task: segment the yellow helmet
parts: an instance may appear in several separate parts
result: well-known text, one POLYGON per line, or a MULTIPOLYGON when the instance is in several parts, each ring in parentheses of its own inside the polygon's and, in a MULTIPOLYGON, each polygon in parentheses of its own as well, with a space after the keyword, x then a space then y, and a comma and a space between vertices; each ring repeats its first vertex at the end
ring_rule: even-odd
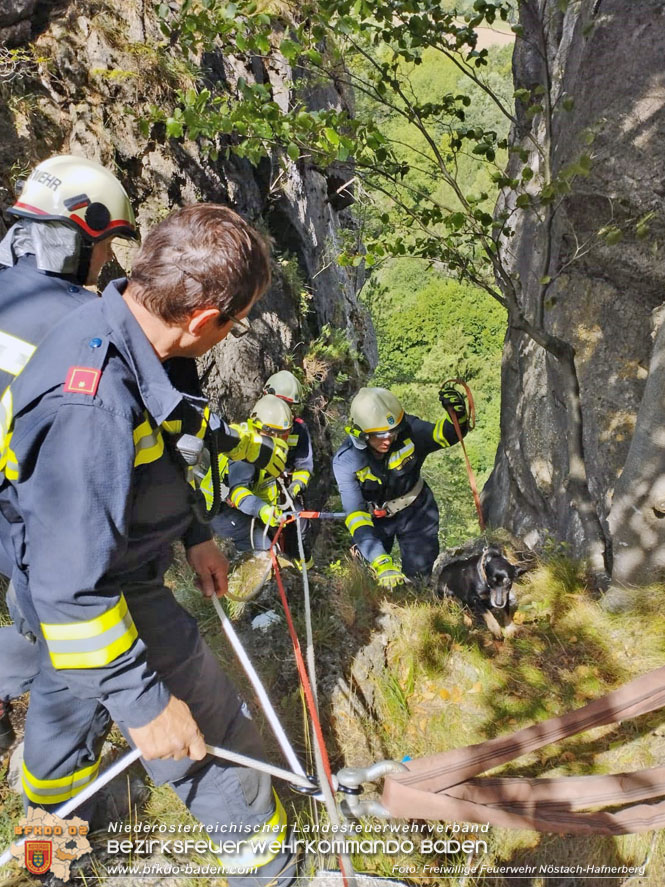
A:
POLYGON ((290 432, 293 424, 293 416, 287 403, 275 395, 267 394, 260 398, 254 406, 250 415, 250 420, 253 426, 261 433, 266 435, 283 437, 290 432))
POLYGON ((111 236, 139 239, 135 218, 127 193, 116 177, 108 170, 94 161, 72 155, 58 155, 45 160, 36 167, 25 182, 18 198, 8 212, 16 216, 41 221, 61 221, 77 229, 85 240, 94 243, 111 236))
POLYGON ((282 370, 270 376, 266 382, 263 390, 264 394, 272 394, 289 403, 297 405, 302 403, 303 397, 303 389, 301 384, 294 374, 287 370, 282 370))
POLYGON ((404 411, 398 399, 387 389, 376 387, 363 387, 355 396, 350 407, 350 415, 351 423, 345 430, 354 437, 364 441, 369 434, 380 434, 399 431, 401 425, 404 420, 404 411))

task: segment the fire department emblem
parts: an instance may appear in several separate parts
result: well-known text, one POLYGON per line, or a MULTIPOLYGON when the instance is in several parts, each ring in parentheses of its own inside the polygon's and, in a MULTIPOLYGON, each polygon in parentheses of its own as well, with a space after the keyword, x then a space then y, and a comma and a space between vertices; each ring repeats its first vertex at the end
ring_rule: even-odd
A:
POLYGON ((52 841, 44 841, 28 840, 25 844, 25 866, 28 871, 34 874, 42 874, 48 871, 51 865, 52 859, 52 841))

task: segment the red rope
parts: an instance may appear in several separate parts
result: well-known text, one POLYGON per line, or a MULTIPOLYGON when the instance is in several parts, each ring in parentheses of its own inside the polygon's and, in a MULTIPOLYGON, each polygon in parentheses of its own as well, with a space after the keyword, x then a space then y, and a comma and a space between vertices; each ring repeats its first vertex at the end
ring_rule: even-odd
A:
POLYGON ((296 663, 306 702, 321 752, 323 766, 332 792, 334 792, 331 769, 310 681, 307 672, 298 637, 296 633, 282 580, 278 559, 275 552, 275 547, 285 523, 281 524, 274 537, 270 549, 270 554, 277 584, 287 622, 289 632, 293 646, 296 663))

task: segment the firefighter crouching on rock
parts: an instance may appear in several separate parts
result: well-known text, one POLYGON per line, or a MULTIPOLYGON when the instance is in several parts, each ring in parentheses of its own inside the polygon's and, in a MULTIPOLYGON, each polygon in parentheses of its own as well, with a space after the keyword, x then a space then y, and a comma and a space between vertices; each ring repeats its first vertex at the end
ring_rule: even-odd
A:
MULTIPOLYGON (((39 343, 62 317, 98 296, 84 286, 95 285, 101 270, 114 259, 112 244, 115 237, 138 240, 138 231, 128 194, 115 176, 96 162, 74 155, 58 155, 41 162, 26 180, 14 205, 7 212, 17 219, 0 244, 0 395, 23 369, 39 343)), ((16 625, 0 628, 0 749, 9 747, 15 738, 8 714, 8 701, 26 692, 39 668, 37 648, 24 636, 25 627, 10 585, 7 602, 16 625)), ((191 531, 184 541, 190 566, 194 569, 202 587, 212 593, 213 578, 220 565, 219 552, 207 533, 199 537, 191 531)), ((236 455, 273 461, 272 471, 281 471, 287 447, 272 456, 273 442, 268 439, 238 442, 238 432, 229 432, 225 447, 234 449, 236 455)), ((164 364, 175 387, 192 394, 200 394, 194 359, 175 357, 164 364)), ((14 564, 9 524, 0 514, 0 574, 10 576, 14 564)))
MULTIPOLYGON (((212 527, 219 536, 232 540, 239 552, 269 550, 272 541, 270 532, 279 526, 283 511, 280 503, 285 504, 278 480, 246 462, 229 461, 226 466, 225 481, 229 489, 227 501, 216 518, 212 521, 212 527)), ((293 418, 289 405, 283 400, 271 394, 262 396, 253 407, 247 425, 265 435, 270 435, 286 441, 293 433, 293 418)), ((280 547, 288 557, 296 558, 298 554, 297 540, 293 539, 294 546, 284 545, 280 535, 280 547)))
MULTIPOLYGON (((11 519, 18 601, 39 645, 40 671, 34 681, 26 725, 23 785, 28 804, 53 809, 78 793, 96 777, 108 713, 141 751, 154 782, 169 782, 194 815, 209 828, 212 843, 238 823, 238 852, 217 855, 230 874, 258 866, 243 884, 289 883, 292 874, 290 853, 279 849, 286 837, 285 813, 265 775, 206 756, 204 741, 261 759, 262 744, 245 706, 200 635, 195 620, 180 606, 162 580, 171 559, 170 546, 192 527, 192 491, 176 449, 177 435, 200 431, 202 404, 173 388, 162 366, 166 358, 202 356, 243 320, 270 281, 268 248, 252 228, 228 208, 209 204, 182 208, 160 223, 148 237, 134 265, 131 281, 113 281, 100 298, 69 314, 44 341, 2 399, 2 460, 6 478, 0 494, 1 510, 11 519), (243 832, 242 826, 258 828, 263 850, 252 845, 253 833, 243 832)), ((219 595, 226 590, 225 565, 212 577, 219 595)))
MULTIPOLYGON (((455 444, 458 440, 452 420, 447 416, 434 423, 406 414, 397 398, 385 388, 361 388, 351 404, 347 439, 334 456, 333 469, 340 492, 348 530, 358 551, 369 564, 380 586, 391 588, 404 582, 405 578, 427 581, 438 553, 439 511, 432 492, 420 474, 424 460, 432 452, 455 444), (402 565, 401 570, 394 564, 391 555, 395 537, 399 543, 402 565)), ((469 427, 464 397, 452 387, 440 391, 442 406, 454 408, 463 435, 469 427)))
MULTIPOLYGON (((310 481, 314 467, 312 444, 309 430, 303 419, 297 414, 303 403, 303 387, 294 374, 286 370, 281 370, 268 378, 263 389, 263 394, 272 394, 286 402, 289 406, 294 417, 293 427, 288 439, 289 452, 287 458, 285 475, 288 480, 288 493, 298 510, 304 509, 304 494, 310 481)), ((300 562, 296 523, 286 524, 281 536, 282 547, 286 553, 291 552, 296 566, 300 567, 300 562)), ((312 567, 310 535, 310 521, 301 518, 300 524, 307 567, 312 567)))

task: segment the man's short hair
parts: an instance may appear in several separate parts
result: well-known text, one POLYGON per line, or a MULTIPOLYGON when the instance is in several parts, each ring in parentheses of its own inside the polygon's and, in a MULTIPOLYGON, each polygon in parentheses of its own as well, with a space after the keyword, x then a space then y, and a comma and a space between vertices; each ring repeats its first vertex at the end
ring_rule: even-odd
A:
POLYGON ((226 206, 208 203, 189 206, 175 211, 155 227, 145 239, 132 268, 131 280, 134 299, 152 313, 168 323, 181 322, 199 308, 215 307, 219 309, 225 321, 245 309, 268 288, 271 279, 269 248, 264 238, 240 216, 226 206))

